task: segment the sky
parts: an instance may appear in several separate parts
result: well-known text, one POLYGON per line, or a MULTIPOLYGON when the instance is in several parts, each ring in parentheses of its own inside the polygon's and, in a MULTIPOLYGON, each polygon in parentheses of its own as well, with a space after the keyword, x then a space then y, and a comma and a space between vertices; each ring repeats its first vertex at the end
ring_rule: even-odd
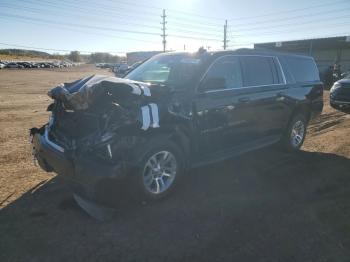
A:
POLYGON ((337 36, 350 35, 350 0, 294 0, 290 1, 276 0, 209 0, 180 0, 172 1, 150 0, 31 0, 0 0, 0 48, 19 48, 46 51, 50 53, 66 53, 73 50, 77 50, 83 53, 100 52, 109 52, 113 54, 122 54, 133 51, 139 51, 162 50, 161 24, 162 20, 161 16, 164 8, 166 15, 166 30, 167 50, 185 51, 194 51, 203 46, 212 50, 218 50, 223 48, 224 25, 226 19, 228 24, 227 35, 229 49, 234 49, 242 47, 252 47, 253 43, 269 42, 337 36))

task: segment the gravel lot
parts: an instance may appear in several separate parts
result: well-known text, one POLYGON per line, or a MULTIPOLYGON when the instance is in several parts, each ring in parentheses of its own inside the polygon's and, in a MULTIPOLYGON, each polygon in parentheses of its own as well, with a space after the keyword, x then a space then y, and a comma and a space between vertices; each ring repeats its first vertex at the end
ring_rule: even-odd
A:
POLYGON ((247 154, 235 159, 191 171, 177 191, 167 199, 154 203, 132 203, 121 196, 114 217, 105 223, 99 223, 84 213, 75 203, 65 185, 60 179, 43 172, 32 164, 28 139, 28 129, 46 122, 48 116, 45 110, 50 101, 46 94, 50 88, 62 82, 72 81, 80 77, 93 74, 111 74, 107 71, 88 66, 74 68, 49 70, 0 70, 0 235, 0 261, 173 261, 304 261, 350 261, 350 116, 333 110, 328 105, 328 92, 324 93, 326 106, 323 114, 311 124, 303 151, 295 155, 286 154, 270 148, 247 154))

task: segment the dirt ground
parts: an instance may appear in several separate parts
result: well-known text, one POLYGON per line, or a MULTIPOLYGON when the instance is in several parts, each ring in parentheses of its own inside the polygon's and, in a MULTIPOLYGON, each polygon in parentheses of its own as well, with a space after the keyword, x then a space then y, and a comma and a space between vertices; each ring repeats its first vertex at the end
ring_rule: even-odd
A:
POLYGON ((0 236, 0 261, 198 261, 346 261, 350 259, 350 116, 329 108, 328 92, 325 93, 325 108, 323 114, 311 124, 303 151, 294 155, 283 153, 273 148, 269 148, 247 154, 238 158, 193 170, 189 173, 184 182, 169 198, 152 204, 140 203, 129 204, 121 199, 113 219, 104 223, 98 222, 87 215, 77 206, 63 181, 42 171, 32 164, 28 139, 28 129, 46 122, 49 115, 44 111, 51 100, 45 95, 48 90, 61 82, 66 82, 92 74, 111 74, 106 71, 87 66, 75 68, 48 70, 0 70, 0 236))

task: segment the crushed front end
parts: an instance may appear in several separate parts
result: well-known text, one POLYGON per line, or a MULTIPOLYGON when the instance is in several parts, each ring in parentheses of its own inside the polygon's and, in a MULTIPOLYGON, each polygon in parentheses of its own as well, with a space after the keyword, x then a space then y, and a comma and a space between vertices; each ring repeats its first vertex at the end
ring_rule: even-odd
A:
POLYGON ((154 100, 147 85, 117 78, 94 76, 54 88, 49 92, 49 96, 54 99, 54 103, 49 106, 47 110, 52 112, 48 123, 40 128, 31 128, 30 133, 32 138, 33 154, 41 168, 48 172, 54 172, 72 182, 75 190, 80 195, 89 199, 96 199, 100 193, 105 190, 104 185, 121 185, 124 179, 135 164, 134 151, 137 146, 142 144, 149 129, 159 128, 159 107, 154 100))

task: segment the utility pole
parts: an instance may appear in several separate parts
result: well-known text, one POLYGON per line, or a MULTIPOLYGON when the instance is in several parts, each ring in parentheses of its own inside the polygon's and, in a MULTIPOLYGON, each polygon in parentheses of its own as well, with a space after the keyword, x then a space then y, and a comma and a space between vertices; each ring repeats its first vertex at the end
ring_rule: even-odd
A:
POLYGON ((166 12, 164 8, 163 11, 163 15, 161 16, 162 20, 161 25, 162 23, 162 34, 161 36, 163 40, 162 39, 163 48, 163 52, 166 52, 166 35, 167 37, 166 32, 166 23, 167 25, 166 18, 166 12))
POLYGON ((227 29, 228 25, 227 24, 227 20, 225 20, 224 29, 224 38, 223 43, 224 43, 223 48, 225 51, 227 47, 227 43, 229 42, 227 39, 227 29))

